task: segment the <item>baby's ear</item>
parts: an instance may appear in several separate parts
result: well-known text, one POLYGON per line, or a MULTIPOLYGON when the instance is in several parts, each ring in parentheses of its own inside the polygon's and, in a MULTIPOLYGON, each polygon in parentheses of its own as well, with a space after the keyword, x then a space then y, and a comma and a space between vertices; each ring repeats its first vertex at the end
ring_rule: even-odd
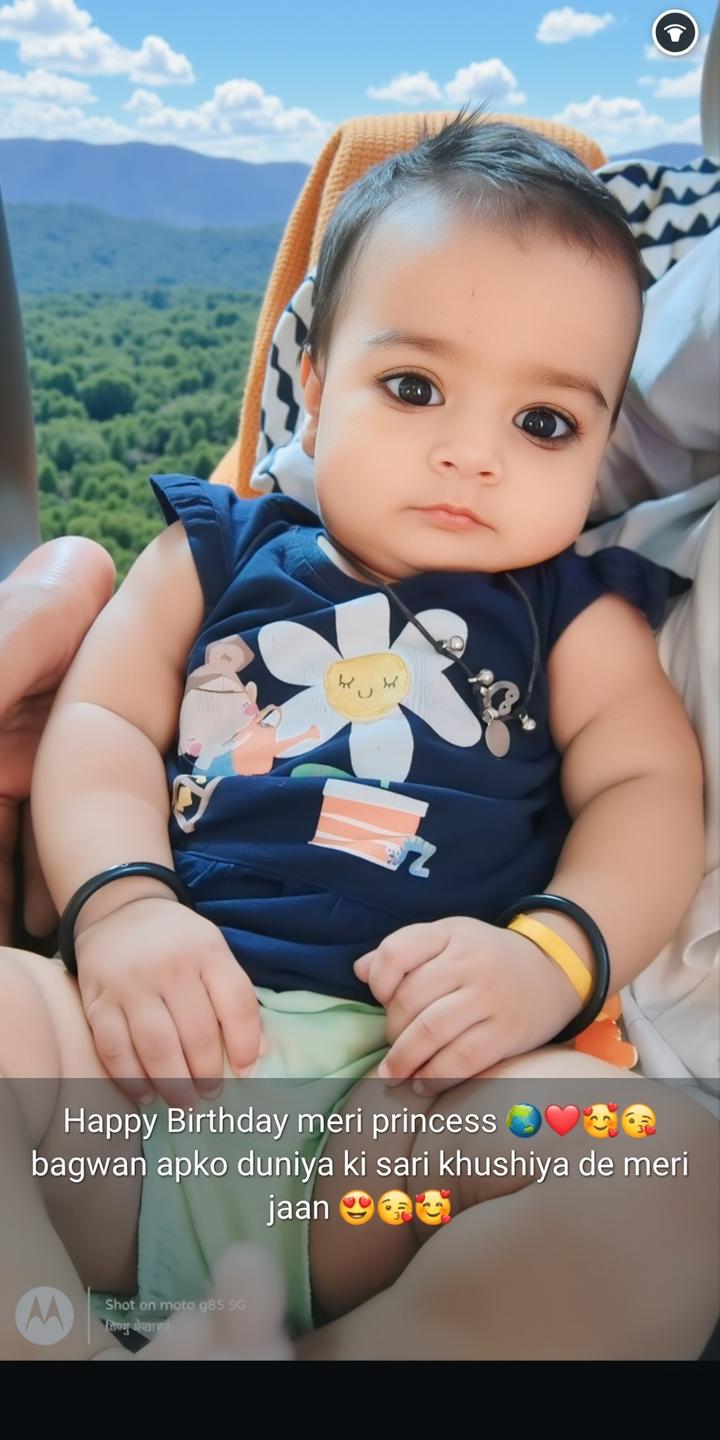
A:
POLYGON ((323 385, 316 371, 310 355, 307 351, 303 350, 300 363, 300 381, 303 393, 303 407, 306 413, 300 433, 300 443, 303 450, 310 458, 314 457, 318 421, 323 385))
POLYGON ((300 383, 303 389, 305 388, 312 366, 311 356, 309 350, 302 348, 300 356, 300 364, 299 369, 300 383))
POLYGON ((317 415, 307 415, 303 421, 300 433, 300 441, 301 447, 309 458, 314 458, 315 447, 317 432, 317 415))

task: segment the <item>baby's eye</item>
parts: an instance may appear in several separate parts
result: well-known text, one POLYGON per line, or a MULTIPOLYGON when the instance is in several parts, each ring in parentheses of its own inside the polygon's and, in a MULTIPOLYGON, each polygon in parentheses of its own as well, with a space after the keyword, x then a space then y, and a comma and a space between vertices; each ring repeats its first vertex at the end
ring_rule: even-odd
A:
POLYGON ((521 417, 525 415, 526 419, 523 424, 524 432, 539 440, 554 443, 564 442, 574 438, 576 431, 575 425, 559 413, 544 407, 535 407, 529 410, 519 413, 521 417), (564 427, 563 431, 558 428, 558 422, 564 427))
POLYGON ((353 685, 354 681, 354 676, 349 680, 345 681, 341 674, 339 677, 339 685, 343 688, 349 688, 353 685))
POLYGON ((421 408, 428 408, 427 401, 433 389, 439 395, 439 390, 426 377, 414 372, 402 372, 393 376, 387 377, 380 382, 383 388, 388 388, 397 381, 399 387, 397 392, 390 388, 390 394, 395 398, 406 404, 421 408))
POLYGON ((391 681, 386 678, 383 679, 384 688, 395 688, 397 684, 399 676, 395 676, 391 681))

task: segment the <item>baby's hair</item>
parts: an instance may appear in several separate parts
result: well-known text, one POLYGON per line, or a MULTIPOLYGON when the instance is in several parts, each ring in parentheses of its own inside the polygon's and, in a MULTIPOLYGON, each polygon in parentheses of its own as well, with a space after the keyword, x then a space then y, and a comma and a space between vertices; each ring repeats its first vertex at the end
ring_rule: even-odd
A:
POLYGON ((314 309, 302 350, 311 354, 316 367, 327 359, 338 313, 361 256, 380 217, 407 197, 426 192, 439 197, 470 217, 500 228, 520 243, 544 234, 629 272, 638 294, 639 314, 635 343, 612 419, 613 428, 622 402, 642 322, 644 294, 651 280, 619 203, 601 180, 576 155, 533 130, 501 122, 480 120, 486 101, 471 111, 464 107, 432 136, 424 119, 419 127, 419 143, 412 149, 394 154, 370 169, 344 193, 329 220, 319 254, 314 289, 314 309))

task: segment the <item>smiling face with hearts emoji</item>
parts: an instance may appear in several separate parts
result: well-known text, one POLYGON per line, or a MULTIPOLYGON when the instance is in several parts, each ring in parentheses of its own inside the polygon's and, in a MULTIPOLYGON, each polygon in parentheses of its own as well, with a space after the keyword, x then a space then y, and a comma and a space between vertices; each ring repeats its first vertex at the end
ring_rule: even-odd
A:
POLYGON ((551 1104, 544 1111, 546 1123, 559 1135, 563 1136, 569 1133, 579 1122, 580 1114, 579 1109, 576 1105, 570 1104, 563 1106, 556 1104, 551 1104))
POLYGON ((599 1103, 583 1108, 583 1123, 586 1132, 595 1138, 614 1138, 618 1134, 617 1111, 617 1104, 609 1101, 607 1104, 599 1103))
POLYGON ((451 1208, 450 1191, 446 1189, 440 1190, 432 1190, 416 1193, 415 1215, 426 1225, 437 1226, 448 1223, 451 1218, 450 1214, 451 1208))

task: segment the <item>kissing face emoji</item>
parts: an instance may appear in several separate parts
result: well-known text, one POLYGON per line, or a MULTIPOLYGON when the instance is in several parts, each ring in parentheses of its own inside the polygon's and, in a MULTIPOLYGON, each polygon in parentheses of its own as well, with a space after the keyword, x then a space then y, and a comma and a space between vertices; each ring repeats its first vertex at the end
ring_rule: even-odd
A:
POLYGON ((343 1220, 351 1226, 363 1225, 371 1219, 375 1212, 374 1202, 367 1192, 355 1190, 345 1194, 339 1202, 339 1212, 343 1220))
POLYGON ((449 1190, 429 1190, 416 1194, 415 1214, 425 1225, 436 1226, 447 1223, 451 1220, 450 1212, 451 1206, 449 1190))
POLYGON ((383 1193, 378 1202, 378 1216, 385 1223, 392 1226, 399 1226, 412 1221, 413 1208, 410 1196, 399 1190, 391 1190, 383 1193))
POLYGON ((636 1101, 625 1109, 620 1120, 624 1133, 633 1138, 643 1138, 656 1134, 656 1116, 652 1108, 636 1101))
POLYGON ((610 1102, 606 1104, 602 1103, 583 1108, 583 1122, 585 1131, 594 1138, 613 1138, 618 1135, 617 1120, 617 1104, 610 1102))

